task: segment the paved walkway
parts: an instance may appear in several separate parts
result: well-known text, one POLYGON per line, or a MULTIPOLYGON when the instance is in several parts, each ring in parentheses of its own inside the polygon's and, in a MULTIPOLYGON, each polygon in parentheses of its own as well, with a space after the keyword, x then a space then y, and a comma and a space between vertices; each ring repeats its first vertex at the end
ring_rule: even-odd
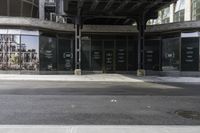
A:
POLYGON ((125 74, 95 74, 78 76, 74 75, 24 75, 6 74, 0 74, 0 80, 25 80, 44 81, 78 81, 83 82, 83 81, 87 82, 94 81, 99 82, 97 81, 104 82, 199 82, 200 84, 200 77, 165 77, 151 76, 139 77, 129 74, 131 75, 125 74))
POLYGON ((200 129, 200 126, 0 126, 0 132, 3 133, 199 133, 200 129))

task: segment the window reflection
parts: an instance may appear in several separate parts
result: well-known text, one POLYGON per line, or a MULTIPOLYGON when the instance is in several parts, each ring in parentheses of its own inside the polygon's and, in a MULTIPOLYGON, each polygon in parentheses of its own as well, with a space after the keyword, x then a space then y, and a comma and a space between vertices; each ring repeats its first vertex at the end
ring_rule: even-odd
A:
POLYGON ((162 69, 165 71, 170 71, 179 70, 180 61, 179 57, 180 53, 179 46, 179 38, 168 38, 170 39, 165 39, 164 38, 162 47, 163 59, 163 63, 162 67, 163 65, 162 69))
POLYGON ((18 35, 8 35, 4 34, 6 35, 0 35, 0 69, 3 70, 19 70, 20 68, 20 62, 19 58, 20 50, 20 36, 18 35))
POLYGON ((57 57, 56 50, 57 52, 56 43, 56 38, 51 37, 41 36, 40 39, 40 70, 45 71, 53 71, 57 70, 57 57))
POLYGON ((34 71, 38 70, 39 64, 39 37, 35 36, 21 36, 21 65, 22 63, 21 67, 23 67, 20 69, 25 70, 36 70, 34 71))
POLYGON ((178 0, 176 4, 175 5, 174 21, 175 22, 183 22, 184 20, 185 6, 185 0, 178 0))
POLYGON ((68 71, 73 69, 73 56, 72 49, 71 40, 69 39, 59 39, 58 44, 58 70, 61 71, 68 71))
POLYGON ((192 0, 192 20, 200 20, 200 0, 192 0))

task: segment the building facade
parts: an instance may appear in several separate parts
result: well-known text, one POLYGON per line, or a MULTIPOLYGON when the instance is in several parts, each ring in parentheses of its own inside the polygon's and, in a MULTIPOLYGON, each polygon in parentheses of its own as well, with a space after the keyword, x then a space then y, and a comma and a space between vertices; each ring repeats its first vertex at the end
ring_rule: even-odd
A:
MULTIPOLYGON (((149 20, 145 33, 144 45, 142 55, 142 60, 138 59, 139 51, 138 44, 141 40, 138 39, 138 31, 137 27, 131 19, 115 19, 103 19, 98 18, 94 20, 86 19, 84 25, 81 25, 80 31, 76 31, 76 20, 71 19, 66 11, 69 7, 73 9, 73 0, 70 4, 66 4, 67 0, 0 0, 0 5, 4 5, 0 10, 0 69, 1 73, 15 73, 52 74, 72 74, 77 68, 84 73, 92 72, 105 73, 135 73, 139 68, 140 61, 144 63, 143 68, 147 74, 186 73, 188 72, 197 74, 200 70, 200 0, 179 0, 169 5, 169 4, 159 9, 158 18, 149 20)), ((135 10, 135 5, 131 7, 125 3, 111 3, 104 6, 105 13, 112 7, 116 12, 122 10, 122 8, 127 8, 127 10, 135 10)), ((101 1, 95 4, 95 2, 90 4, 90 1, 85 0, 83 8, 90 8, 91 11, 95 9, 102 9, 101 1)))

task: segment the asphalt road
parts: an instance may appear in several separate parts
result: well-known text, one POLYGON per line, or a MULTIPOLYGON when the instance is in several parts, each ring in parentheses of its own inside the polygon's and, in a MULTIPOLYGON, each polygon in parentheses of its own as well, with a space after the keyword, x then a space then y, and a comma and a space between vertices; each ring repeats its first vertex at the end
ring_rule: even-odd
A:
POLYGON ((20 125, 84 125, 200 125, 200 83, 126 83, 94 82, 54 82, 20 81, 0 81, 0 124, 3 125, 11 124, 20 125), (187 111, 180 115, 181 111, 187 111))

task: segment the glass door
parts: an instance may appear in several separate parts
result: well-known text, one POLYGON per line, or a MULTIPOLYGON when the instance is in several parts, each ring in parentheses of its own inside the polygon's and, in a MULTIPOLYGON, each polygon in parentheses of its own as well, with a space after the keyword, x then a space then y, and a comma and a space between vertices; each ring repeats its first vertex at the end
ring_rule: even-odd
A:
POLYGON ((112 50, 105 50, 104 55, 104 72, 113 72, 114 70, 114 51, 112 50))
POLYGON ((167 38, 169 39, 165 39, 161 42, 163 43, 162 46, 162 70, 165 71, 176 71, 180 70, 180 46, 179 48, 180 44, 180 39, 178 38, 167 38))

